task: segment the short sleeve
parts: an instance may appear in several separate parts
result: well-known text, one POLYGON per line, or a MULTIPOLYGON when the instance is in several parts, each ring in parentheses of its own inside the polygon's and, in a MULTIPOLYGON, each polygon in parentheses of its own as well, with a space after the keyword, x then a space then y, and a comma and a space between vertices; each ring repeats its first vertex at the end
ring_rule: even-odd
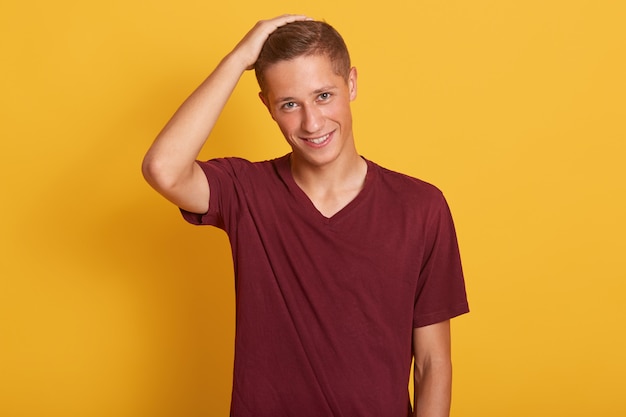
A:
POLYGON ((444 197, 440 194, 440 199, 431 209, 427 219, 423 262, 420 272, 415 297, 413 327, 420 327, 444 321, 465 313, 469 312, 469 308, 456 233, 449 207, 444 197))
POLYGON ((195 225, 210 225, 225 229, 225 220, 237 213, 240 209, 238 204, 240 200, 237 196, 237 182, 241 172, 245 170, 249 162, 238 158, 219 158, 206 161, 196 161, 206 175, 210 187, 209 208, 208 212, 203 214, 199 214, 180 209, 183 218, 188 222, 195 225))

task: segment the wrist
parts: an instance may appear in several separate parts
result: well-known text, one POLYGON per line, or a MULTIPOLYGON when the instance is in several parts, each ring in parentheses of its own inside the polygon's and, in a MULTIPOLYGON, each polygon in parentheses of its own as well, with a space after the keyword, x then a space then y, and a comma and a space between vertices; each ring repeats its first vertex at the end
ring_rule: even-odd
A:
POLYGON ((229 65, 231 65, 244 72, 253 68, 256 61, 257 55, 252 56, 246 49, 239 45, 229 52, 224 59, 229 65))

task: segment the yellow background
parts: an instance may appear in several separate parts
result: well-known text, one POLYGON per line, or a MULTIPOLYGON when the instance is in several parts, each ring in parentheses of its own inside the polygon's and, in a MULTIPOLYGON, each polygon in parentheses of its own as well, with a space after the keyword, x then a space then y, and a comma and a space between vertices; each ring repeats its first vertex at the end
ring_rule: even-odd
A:
MULTIPOLYGON (((454 417, 551 416, 624 416, 625 334, 626 138, 626 8, 623 1, 543 0, 442 1, 390 0, 380 4, 357 1, 241 1, 237 2, 112 0, 107 2, 4 0, 0 9, 1 75, 0 141, 2 198, 0 217, 0 416, 13 417, 96 417, 227 416, 230 392, 233 330, 233 287, 229 247, 222 231, 185 225, 175 209, 145 185, 139 169, 143 153, 174 110, 256 20, 287 12, 301 12, 329 21, 344 35, 359 71, 359 96, 353 107, 359 152, 383 165, 433 182, 444 190, 456 219, 472 312, 454 321, 454 417)), ((257 160, 284 154, 288 149, 257 98, 253 74, 248 73, 231 99, 203 157, 235 155, 257 160)))

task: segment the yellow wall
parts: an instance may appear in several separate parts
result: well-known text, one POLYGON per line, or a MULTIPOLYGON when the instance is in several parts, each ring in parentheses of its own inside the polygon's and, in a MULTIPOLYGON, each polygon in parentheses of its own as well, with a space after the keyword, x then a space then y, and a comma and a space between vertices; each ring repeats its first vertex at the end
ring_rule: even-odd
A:
MULTIPOLYGON (((454 321, 454 417, 579 416, 626 416, 623 377, 626 373, 625 299, 626 127, 626 7, 621 0, 566 0, 388 1, 381 4, 324 0, 293 2, 138 1, 6 1, 0 8, 1 76, 0 142, 2 198, 0 216, 0 415, 10 417, 96 417, 227 416, 230 389, 233 329, 233 284, 227 240, 221 231, 187 226, 171 206, 145 185, 138 170, 143 153, 177 106, 257 19, 285 12, 302 12, 328 21, 344 33, 359 71, 359 97, 354 107, 357 141, 363 156, 434 183, 445 191, 456 219, 473 312, 454 321)), ((232 154, 258 160, 285 153, 288 149, 257 98, 253 74, 246 74, 219 124, 204 157, 232 154)))

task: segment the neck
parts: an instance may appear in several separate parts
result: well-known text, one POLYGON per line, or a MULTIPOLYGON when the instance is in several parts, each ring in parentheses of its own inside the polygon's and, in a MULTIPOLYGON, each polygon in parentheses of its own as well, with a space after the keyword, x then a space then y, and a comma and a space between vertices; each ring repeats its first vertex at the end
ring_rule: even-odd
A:
POLYGON ((342 209, 354 199, 361 191, 364 185, 368 167, 366 161, 357 154, 355 149, 354 155, 347 158, 342 158, 324 166, 313 166, 299 163, 291 154, 291 171, 295 182, 308 197, 319 212, 327 218, 331 217, 342 209))
POLYGON ((349 189, 361 188, 367 171, 367 164, 363 158, 361 158, 355 150, 353 153, 337 160, 332 163, 321 166, 313 165, 297 160, 293 153, 290 158, 291 166, 291 170, 294 180, 305 192, 315 194, 322 194, 349 189))

